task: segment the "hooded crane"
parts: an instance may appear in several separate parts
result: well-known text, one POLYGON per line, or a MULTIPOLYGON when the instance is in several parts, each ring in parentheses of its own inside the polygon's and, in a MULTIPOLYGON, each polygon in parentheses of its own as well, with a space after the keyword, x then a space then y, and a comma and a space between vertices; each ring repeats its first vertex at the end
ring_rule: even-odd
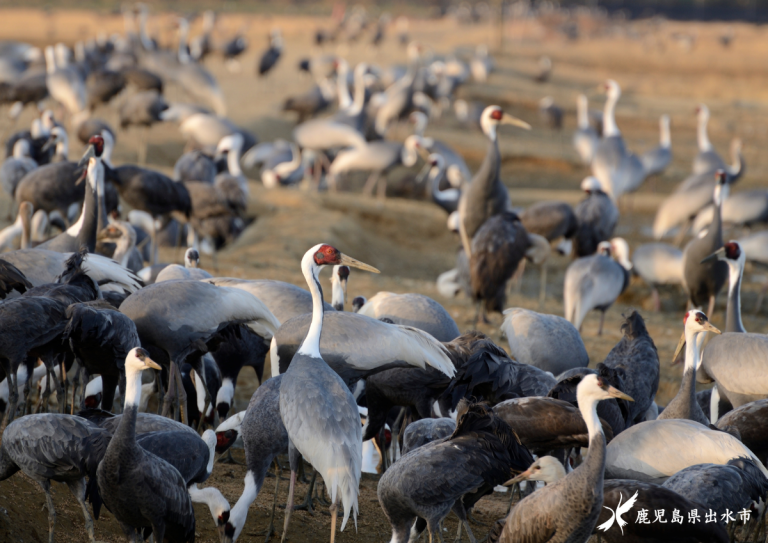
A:
POLYGON ((573 145, 582 161, 586 165, 590 165, 594 156, 599 139, 596 131, 589 123, 588 100, 585 94, 580 94, 577 98, 577 123, 578 127, 573 136, 573 145))
POLYGON ((78 416, 58 414, 36 414, 23 417, 9 424, 3 433, 0 448, 0 482, 20 471, 39 484, 46 494, 49 528, 49 542, 53 543, 56 514, 51 493, 51 481, 66 483, 82 510, 87 534, 91 543, 95 543, 94 524, 85 502, 87 498, 91 502, 94 515, 98 520, 101 504, 97 482, 97 468, 106 450, 111 437, 109 432, 78 416))
POLYGON ((706 332, 712 332, 716 334, 720 334, 719 330, 710 323, 705 314, 697 310, 688 311, 683 319, 684 331, 672 360, 675 360, 685 344, 685 366, 680 389, 674 398, 668 403, 663 412, 659 414, 657 420, 670 419, 683 419, 692 420, 705 426, 709 426, 709 419, 702 410, 696 399, 696 393, 695 389, 697 368, 701 362, 700 357, 701 349, 706 332))
POLYGON ((589 449, 583 462, 571 473, 557 482, 535 492, 518 503, 509 514, 500 539, 501 543, 523 540, 531 543, 551 541, 555 538, 565 541, 585 541, 589 538, 602 510, 603 496, 603 481, 606 458, 606 441, 596 411, 597 403, 602 399, 616 398, 632 401, 631 397, 609 385, 596 375, 587 375, 577 387, 578 408, 587 426, 589 438, 589 449))
POLYGON ((576 367, 587 367, 589 359, 586 349, 577 329, 567 320, 558 316, 539 313, 521 308, 511 308, 504 311, 504 321, 500 327, 507 339, 512 358, 521 363, 532 365, 556 375, 576 367))
POLYGON ((598 246, 598 252, 593 255, 580 258, 571 263, 566 270, 564 288, 564 298, 565 316, 579 331, 588 312, 593 309, 601 310, 601 318, 597 335, 601 335, 606 311, 626 289, 629 283, 629 272, 632 267, 629 257, 628 245, 623 238, 614 238, 610 242, 602 241, 598 246))
POLYGON ((261 56, 257 68, 257 72, 260 77, 265 76, 278 62, 281 56, 283 48, 283 40, 282 35, 279 29, 275 28, 270 32, 270 46, 261 56))
MULTIPOLYGON (((245 450, 247 471, 245 476, 243 493, 232 509, 224 530, 226 537, 222 539, 222 543, 231 543, 237 540, 243 529, 249 508, 260 492, 269 467, 279 454, 285 453, 289 446, 288 435, 280 415, 280 389, 283 376, 277 376, 264 382, 254 393, 250 401, 240 429, 245 450)), ((281 477, 278 472, 275 482, 275 491, 270 526, 273 526, 275 507, 279 482, 281 477)), ((219 435, 219 442, 234 442, 238 433, 225 432, 225 435, 219 435)))
POLYGON ((122 375, 124 377, 124 362, 130 350, 141 345, 140 339, 133 321, 103 301, 74 304, 66 309, 67 324, 61 339, 67 343, 81 365, 91 375, 100 375, 102 379, 102 409, 112 411, 115 390, 122 375))
POLYGON ((366 300, 357 313, 379 320, 386 318, 395 324, 413 327, 423 330, 441 342, 448 342, 458 337, 460 332, 454 320, 450 315, 439 303, 424 295, 415 293, 399 294, 382 291, 373 296, 370 300, 366 300))
POLYGON ((133 348, 125 359, 126 389, 124 412, 116 431, 97 470, 98 487, 103 501, 119 523, 127 537, 132 540, 146 528, 150 528, 156 541, 165 541, 165 537, 175 543, 183 543, 195 541, 195 517, 186 483, 179 471, 164 460, 145 450, 136 443, 136 422, 138 406, 141 399, 141 371, 151 368, 161 370, 160 366, 151 359, 146 351, 140 348, 133 348))
POLYGON ((335 540, 339 496, 344 508, 343 530, 349 517, 350 511, 354 511, 355 525, 358 511, 358 495, 362 464, 362 428, 355 400, 344 381, 324 361, 320 351, 320 341, 323 325, 323 300, 318 275, 321 268, 327 265, 347 265, 374 272, 379 270, 343 254, 333 247, 320 244, 307 251, 302 260, 301 267, 313 299, 312 321, 306 336, 280 383, 280 415, 289 436, 289 455, 291 459, 291 479, 287 503, 285 525, 289 522, 296 476, 297 452, 308 460, 322 476, 331 497, 331 543, 335 540))
POLYGON ((184 258, 184 266, 174 264, 167 266, 160 271, 156 278, 155 283, 159 283, 164 281, 184 279, 185 280, 199 280, 211 278, 211 274, 202 269, 198 268, 199 264, 199 252, 193 248, 188 248, 185 253, 184 258))
MULTIPOLYGON (((630 480, 605 480, 603 487, 603 508, 597 521, 597 525, 593 534, 610 543, 619 543, 623 541, 641 542, 646 541, 684 543, 727 543, 728 535, 724 527, 717 523, 687 523, 670 522, 671 514, 664 523, 615 521, 618 511, 633 508, 672 513, 675 509, 682 518, 690 518, 689 514, 704 519, 706 510, 695 501, 691 501, 671 490, 653 484, 630 480)), ((528 470, 504 485, 510 485, 522 480, 543 481, 548 485, 566 477, 566 472, 562 465, 555 457, 543 456, 535 461, 528 470)))
POLYGON ((517 215, 510 211, 505 211, 486 220, 473 237, 469 259, 469 280, 471 297, 477 304, 476 322, 480 319, 487 323, 486 313, 494 311, 501 313, 506 303, 507 283, 525 257, 540 265, 549 256, 550 244, 546 239, 539 235, 528 233, 517 215))
POLYGON ((486 405, 465 403, 460 408, 455 431, 448 437, 415 449, 395 463, 380 479, 377 489, 379 501, 392 527, 392 543, 407 543, 412 533, 416 538, 427 525, 431 541, 441 540, 439 523, 453 510, 467 531, 471 541, 475 541, 467 519, 463 497, 469 494, 484 493, 501 483, 511 473, 526 469, 533 461, 531 454, 519 441, 513 430, 486 405), (422 523, 411 528, 417 519, 422 519, 422 523))
POLYGON ((619 211, 612 199, 602 189, 599 182, 595 177, 589 176, 582 181, 580 189, 586 193, 586 198, 579 203, 574 210, 577 222, 577 230, 573 238, 574 246, 574 255, 578 257, 590 256, 595 253, 600 242, 609 240, 613 234, 619 218, 619 211))
POLYGON ((693 307, 703 307, 706 302, 710 305, 707 314, 711 317, 715 308, 716 297, 728 277, 728 266, 724 263, 717 260, 702 260, 723 246, 721 213, 722 203, 727 197, 729 189, 724 170, 717 170, 717 183, 714 190, 715 211, 712 223, 704 236, 692 239, 686 246, 683 252, 683 286, 693 307))
POLYGON ((95 251, 99 212, 103 209, 104 179, 104 168, 101 161, 101 157, 104 147, 104 139, 100 136, 94 136, 89 141, 89 146, 78 167, 88 166, 85 174, 88 188, 85 192, 85 196, 80 218, 63 233, 39 245, 38 248, 60 252, 72 252, 77 251, 84 246, 91 252, 95 251))
POLYGON ((636 311, 632 311, 626 318, 621 327, 623 337, 608 354, 604 362, 605 366, 622 372, 621 379, 625 391, 633 397, 634 401, 628 406, 627 425, 640 421, 644 417, 646 412, 653 404, 658 389, 660 368, 657 350, 641 315, 636 311))
POLYGON ((735 512, 756 508, 763 501, 768 490, 768 480, 755 463, 748 458, 741 457, 730 460, 724 465, 707 463, 690 466, 674 474, 663 483, 663 487, 669 489, 690 500, 717 512, 731 510, 735 512))
MULTIPOLYGON (((768 417, 768 399, 763 399, 745 404, 721 416, 716 422, 715 426, 723 431, 732 428, 738 431, 741 441, 764 462, 768 456, 768 440, 766 434, 763 430, 765 426, 765 422, 768 417)), ((718 413, 713 413, 713 419, 717 417, 718 413)))
POLYGON ((471 243, 476 233, 485 222, 491 217, 507 211, 510 207, 509 193, 500 178, 501 156, 499 150, 497 135, 498 126, 502 124, 509 124, 530 130, 530 125, 506 113, 498 106, 488 106, 483 112, 481 119, 481 127, 488 140, 488 149, 482 165, 473 178, 471 184, 462 193, 458 206, 460 233, 464 249, 467 256, 471 255, 471 243))
MULTIPOLYGON (((220 333, 230 324, 246 323, 254 332, 268 340, 280 324, 258 299, 239 290, 213 285, 195 280, 180 280, 153 284, 129 296, 120 306, 120 311, 134 321, 143 345, 156 352, 169 371, 169 387, 164 400, 163 413, 169 414, 172 398, 177 395, 178 406, 182 412, 182 420, 186 420, 186 398, 180 376, 179 365, 194 351, 206 352, 208 348, 206 344, 212 340, 217 341, 220 333)), ((194 367, 198 375, 204 376, 203 367, 194 367)), ((212 399, 206 398, 208 404, 212 399)))
POLYGON ((457 210, 461 192, 460 188, 454 188, 440 189, 446 175, 445 161, 441 155, 433 153, 428 156, 428 164, 429 168, 428 177, 428 183, 433 202, 445 210, 449 215, 453 215, 457 210))

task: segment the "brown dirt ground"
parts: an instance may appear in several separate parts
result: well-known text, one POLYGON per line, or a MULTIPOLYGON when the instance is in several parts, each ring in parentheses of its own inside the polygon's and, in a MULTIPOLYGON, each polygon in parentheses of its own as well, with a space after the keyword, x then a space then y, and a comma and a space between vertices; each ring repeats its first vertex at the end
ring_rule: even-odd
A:
MULTIPOLYGON (((504 162, 502 173, 515 205, 525 206, 536 200, 559 198, 575 204, 581 197, 577 189, 588 170, 578 164, 569 139, 575 124, 575 96, 585 91, 596 109, 603 102, 595 87, 609 75, 620 82, 624 91, 616 115, 630 148, 639 152, 656 144, 658 114, 671 114, 674 163, 652 188, 650 182, 625 205, 618 232, 634 246, 647 240, 653 212, 664 194, 688 174, 695 149, 695 103, 705 100, 711 109, 710 138, 723 155, 732 137, 743 137, 748 171, 737 190, 765 184, 768 161, 759 150, 765 146, 768 122, 768 70, 764 66, 767 28, 743 24, 732 25, 736 36, 729 50, 721 47, 716 38, 726 31, 726 25, 648 21, 610 26, 601 21, 581 20, 589 38, 569 43, 554 31, 559 19, 509 23, 504 53, 496 56, 497 70, 486 85, 468 84, 459 93, 466 98, 502 104, 535 127, 530 133, 505 129, 500 137, 504 162), (549 94, 566 110, 565 128, 561 134, 545 128, 536 111, 537 100, 549 94), (550 81, 540 86, 531 81, 540 55, 550 55, 556 68, 550 81), (697 36, 694 48, 686 52, 672 37, 676 32, 697 36)), ((452 267, 457 241, 445 228, 445 214, 429 203, 395 198, 380 202, 349 194, 331 196, 289 191, 266 191, 253 182, 250 211, 257 219, 235 244, 220 254, 218 275, 285 280, 304 285, 297 263, 307 247, 324 241, 383 270, 381 275, 354 273, 348 294, 371 296, 380 290, 421 292, 443 302, 463 331, 472 328, 474 312, 467 298, 445 299, 437 293, 434 282, 438 274, 452 267)), ((233 118, 266 140, 289 136, 294 120, 278 111, 283 97, 302 92, 311 84, 294 71, 298 59, 310 53, 309 35, 328 20, 299 17, 225 14, 220 19, 219 36, 222 40, 245 23, 252 47, 243 58, 243 73, 229 74, 214 58, 207 64, 222 84, 233 118), (251 71, 269 28, 280 25, 286 39, 285 57, 266 81, 255 80, 251 71)), ((685 297, 675 288, 662 292, 663 312, 651 313, 648 287, 636 280, 607 315, 605 333, 596 337, 598 315, 589 315, 582 334, 593 365, 602 360, 620 337, 621 314, 633 307, 641 309, 663 361, 658 400, 664 405, 678 389, 681 370, 668 364, 680 333, 685 297)), ((29 40, 39 45, 60 40, 70 43, 98 32, 122 31, 121 17, 80 11, 4 10, 0 16, 0 38, 29 40)), ((42 490, 20 474, 0 484, 0 542, 45 541, 47 521, 42 490)), ((485 42, 495 44, 496 29, 486 26, 458 27, 451 21, 413 21, 410 34, 440 53, 485 42)), ((376 476, 364 476, 361 488, 358 534, 351 523, 337 541, 386 541, 391 533, 375 496, 376 476)), ((562 314, 562 281, 568 259, 551 258, 548 297, 542 308, 537 302, 538 274, 530 270, 524 276, 521 292, 511 294, 507 304, 562 314)), ((479 132, 459 127, 450 114, 428 130, 460 150, 475 169, 486 146, 479 132)), ((53 485, 58 515, 56 542, 86 542, 80 510, 65 487, 53 485)), ((185 145, 175 126, 155 126, 148 136, 150 165, 168 172, 185 145)), ((330 519, 321 511, 312 515, 296 512, 288 541, 326 541, 330 519)), ((267 527, 274 479, 268 479, 248 518, 241 542, 262 541, 257 532, 267 527)), ((752 315, 762 271, 747 269, 744 291, 745 326, 751 331, 766 331, 766 311, 752 315)), ((404 51, 390 41, 378 53, 365 45, 336 49, 353 63, 364 59, 383 64, 404 61, 404 51)), ((234 505, 242 490, 243 466, 216 465, 211 481, 234 505)), ((504 514, 507 498, 497 495, 480 501, 475 516, 488 523, 504 514)), ((137 134, 121 132, 114 159, 118 163, 136 161, 137 134)), ((121 531, 107 511, 95 527, 99 541, 122 541, 121 531)), ((243 410, 257 384, 250 371, 239 378, 235 409, 243 410)), ((215 541, 217 535, 207 509, 198 506, 198 541, 215 541)), ((174 32, 170 14, 155 18, 150 27, 168 43, 174 32)), ((504 346, 498 314, 479 328, 504 346)), ((116 125, 116 108, 103 108, 95 113, 116 125)), ((185 100, 182 90, 170 86, 170 100, 185 100)), ((11 131, 6 115, 1 115, 0 133, 6 135, 11 131)), ((723 325, 723 296, 713 323, 723 325)), ((393 188, 407 173, 397 170, 392 177, 393 188)), ((455 521, 448 518, 446 537, 453 537, 455 521)), ((83 151, 78 143, 71 143, 73 159, 83 151)), ((169 262, 179 256, 165 250, 160 256, 169 262)), ((287 484, 281 483, 279 502, 285 502, 287 484)), ((30 123, 32 111, 23 114, 19 126, 30 123)), ((392 137, 406 135, 407 127, 396 127, 392 137)), ((476 527, 476 534, 484 537, 486 528, 476 527)), ((307 488, 299 484, 298 497, 307 488)))

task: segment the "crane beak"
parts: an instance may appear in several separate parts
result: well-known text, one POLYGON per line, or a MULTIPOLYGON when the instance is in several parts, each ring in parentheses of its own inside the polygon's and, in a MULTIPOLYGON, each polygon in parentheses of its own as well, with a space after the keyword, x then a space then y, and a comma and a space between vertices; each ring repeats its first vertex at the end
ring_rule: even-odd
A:
POLYGON ((708 321, 704 323, 703 327, 705 331, 711 332, 717 334, 722 334, 722 332, 708 321))
POLYGON ((725 249, 726 248, 722 247, 716 251, 702 260, 701 263, 702 264, 710 262, 717 260, 724 260, 725 256, 725 249))
POLYGON ((340 259, 339 263, 345 265, 357 268, 374 273, 381 273, 378 269, 374 267, 357 260, 342 253, 340 259))
POLYGON ((627 401, 634 402, 634 399, 630 396, 624 393, 612 386, 608 385, 606 389, 605 389, 608 394, 613 398, 622 399, 627 401))
POLYGON ((508 487, 520 482, 528 479, 531 474, 531 468, 521 473, 520 474, 504 483, 502 485, 508 487))
POLYGON ((674 365, 676 362, 680 353, 683 349, 685 347, 686 343, 685 333, 684 332, 681 336, 675 351, 673 358, 672 364, 674 365))
POLYGON ((522 120, 506 113, 503 113, 501 121, 500 119, 500 124, 507 124, 519 127, 528 130, 532 129, 529 124, 522 120))
POLYGON ((87 166, 89 161, 91 157, 95 157, 95 150, 93 145, 89 145, 81 159, 78 164, 78 167, 83 167, 87 166))
POLYGON ((145 357, 144 362, 147 368, 150 368, 158 370, 162 370, 161 366, 151 359, 147 357, 145 357))
POLYGON ((54 138, 49 138, 42 147, 40 151, 46 151, 56 144, 54 138))

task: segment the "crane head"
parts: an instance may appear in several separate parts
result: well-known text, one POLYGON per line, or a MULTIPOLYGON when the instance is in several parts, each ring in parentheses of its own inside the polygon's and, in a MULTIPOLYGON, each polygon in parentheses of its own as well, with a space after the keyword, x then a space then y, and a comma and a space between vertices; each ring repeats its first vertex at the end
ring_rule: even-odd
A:
POLYGON ((380 273, 378 269, 348 256, 342 253, 334 247, 326 244, 321 244, 310 250, 314 252, 312 256, 314 264, 319 267, 329 265, 339 265, 341 264, 361 269, 375 273, 380 273))

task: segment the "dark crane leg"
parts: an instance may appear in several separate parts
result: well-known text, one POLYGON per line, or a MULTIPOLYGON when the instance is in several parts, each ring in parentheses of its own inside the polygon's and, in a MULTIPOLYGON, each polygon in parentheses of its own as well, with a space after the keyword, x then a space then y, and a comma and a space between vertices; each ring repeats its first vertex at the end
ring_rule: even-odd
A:
POLYGON ((54 536, 54 530, 56 519, 56 515, 53 500, 50 491, 51 486, 49 480, 42 481, 38 481, 38 483, 44 491, 46 495, 46 506, 48 510, 49 532, 49 543, 55 543, 54 536))
POLYGON ((271 537, 275 533, 274 522, 277 500, 279 484, 280 479, 282 474, 282 470, 276 457, 274 461, 275 465, 275 478, 276 480, 271 514, 270 521, 268 528, 263 532, 261 532, 265 534, 265 543, 269 541, 271 537))
POLYGON ((603 310, 600 315, 600 323, 598 332, 598 336, 602 335, 603 328, 605 315, 605 311, 603 310))
POLYGON ((85 500, 86 485, 84 478, 77 481, 69 483, 67 483, 70 490, 80 505, 83 512, 86 531, 91 543, 95 543, 94 524, 93 520, 87 508, 85 500))
POLYGON ((281 543, 285 543, 288 525, 289 525, 291 513, 293 509, 293 498, 296 480, 298 466, 300 458, 300 454, 289 440, 289 458, 291 474, 289 490, 286 505, 283 532, 281 540, 281 543))
POLYGON ((716 297, 713 294, 711 297, 710 295, 708 310, 707 317, 711 320, 714 313, 716 297))

